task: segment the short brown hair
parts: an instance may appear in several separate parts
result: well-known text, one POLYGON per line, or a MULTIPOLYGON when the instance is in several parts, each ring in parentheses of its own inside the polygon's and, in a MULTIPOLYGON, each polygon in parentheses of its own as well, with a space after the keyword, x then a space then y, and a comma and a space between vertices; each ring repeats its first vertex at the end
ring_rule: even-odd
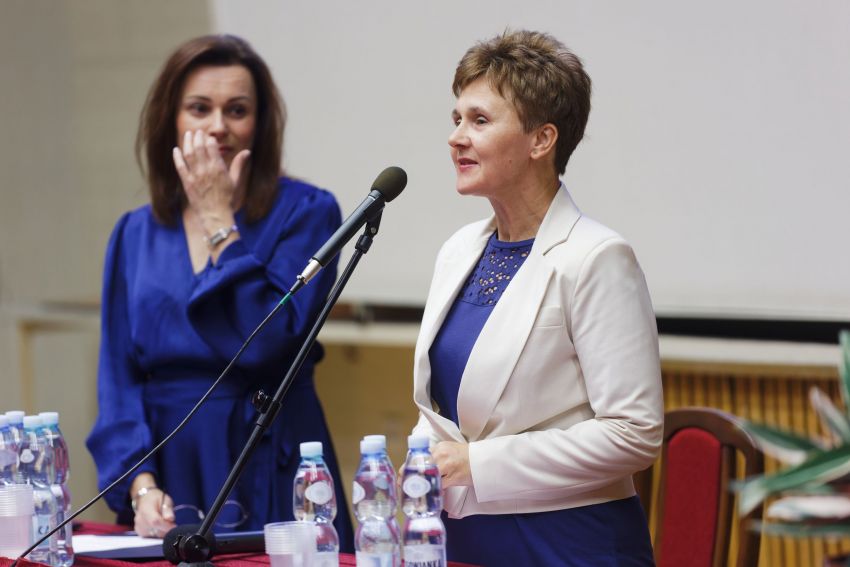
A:
POLYGON ((136 144, 136 156, 140 167, 148 182, 154 216, 163 223, 173 224, 188 203, 173 161, 172 150, 177 144, 176 118, 184 83, 189 73, 201 66, 218 66, 241 65, 251 73, 257 94, 257 116, 245 200, 246 219, 251 222, 261 219, 270 209, 277 192, 277 181, 280 174, 286 116, 285 107, 266 64, 244 39, 231 35, 209 35, 193 39, 179 46, 166 61, 150 90, 140 116, 136 144))
POLYGON ((457 66, 452 87, 455 97, 470 83, 485 77, 498 93, 512 102, 526 132, 547 123, 553 124, 558 130, 554 162, 556 173, 563 174, 570 157, 583 136, 590 110, 591 80, 584 70, 580 59, 555 38, 545 33, 525 30, 513 31, 506 30, 502 35, 478 43, 467 51, 457 66))

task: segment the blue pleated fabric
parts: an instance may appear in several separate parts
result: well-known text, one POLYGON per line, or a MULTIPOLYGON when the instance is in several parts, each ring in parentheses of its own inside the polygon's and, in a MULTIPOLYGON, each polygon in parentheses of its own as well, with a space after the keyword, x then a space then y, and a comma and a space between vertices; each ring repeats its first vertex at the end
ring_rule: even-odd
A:
MULTIPOLYGON (((241 238, 224 249, 216 265, 210 263, 198 275, 193 272, 182 223, 167 227, 154 220, 149 205, 128 213, 119 220, 110 239, 105 262, 102 307, 102 334, 98 373, 98 417, 86 443, 96 462, 101 489, 116 479, 170 432, 215 380, 249 334, 278 303, 315 250, 336 230, 341 220, 338 204, 330 193, 285 177, 279 181, 277 198, 269 214, 257 223, 247 223, 241 211, 235 215, 241 238)), ((158 455, 139 470, 153 473, 176 504, 208 510, 251 432, 257 417, 249 400, 260 387, 272 395, 289 368, 335 279, 336 264, 326 267, 277 314, 244 353, 234 370, 190 423, 158 455)), ((230 497, 240 505, 227 505, 218 522, 230 526, 247 515, 238 530, 258 530, 267 522, 292 519, 292 483, 299 459, 298 446, 302 441, 323 441, 327 461, 335 478, 340 511, 336 523, 343 551, 353 551, 353 538, 334 451, 313 381, 313 367, 323 354, 318 344, 311 352, 288 393, 274 425, 266 433, 230 497)), ((131 522, 127 480, 108 494, 105 500, 123 523, 131 522)))

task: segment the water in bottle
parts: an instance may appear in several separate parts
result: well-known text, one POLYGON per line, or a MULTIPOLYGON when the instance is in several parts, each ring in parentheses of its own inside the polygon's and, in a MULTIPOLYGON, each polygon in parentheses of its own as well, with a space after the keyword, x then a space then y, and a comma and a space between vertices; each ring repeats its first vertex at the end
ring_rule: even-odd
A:
POLYGON ((323 447, 321 442, 306 442, 300 444, 301 460, 293 484, 293 513, 296 520, 313 522, 315 525, 318 566, 323 567, 338 564, 339 538, 333 524, 337 511, 337 506, 333 479, 323 457, 323 447))
MULTIPOLYGON (((68 484, 70 465, 67 443, 59 427, 59 414, 55 412, 43 412, 39 414, 43 421, 45 440, 51 448, 53 453, 52 466, 49 472, 49 480, 52 491, 57 501, 57 513, 56 520, 57 524, 65 520, 71 513, 71 496, 68 484)), ((69 522, 58 532, 57 551, 59 566, 64 567, 69 567, 73 564, 74 556, 72 537, 72 526, 69 522)))
MULTIPOLYGON (((33 540, 42 538, 56 527, 57 503, 49 483, 49 472, 52 466, 52 451, 46 442, 43 430, 42 419, 38 416, 25 416, 23 420, 23 436, 20 447, 19 458, 19 478, 25 483, 32 485, 34 506, 33 525, 33 540)), ((29 554, 30 560, 58 567, 58 538, 55 533, 29 554)))
POLYGON ((441 520, 442 501, 439 471, 429 451, 429 438, 422 436, 409 436, 408 441, 409 451, 403 468, 402 485, 402 510, 405 515, 405 524, 403 532, 405 566, 410 567, 446 567, 445 528, 441 520))
POLYGON ((355 536, 356 559, 358 567, 396 567, 400 566, 399 535, 395 520, 396 502, 396 491, 392 471, 388 469, 382 454, 383 450, 381 442, 375 439, 364 439, 361 443, 361 460, 352 486, 352 499, 356 516, 359 523, 355 536))
POLYGON ((5 414, 0 414, 0 485, 8 485, 15 484, 17 476, 19 445, 15 438, 13 433, 8 424, 8 419, 5 414))

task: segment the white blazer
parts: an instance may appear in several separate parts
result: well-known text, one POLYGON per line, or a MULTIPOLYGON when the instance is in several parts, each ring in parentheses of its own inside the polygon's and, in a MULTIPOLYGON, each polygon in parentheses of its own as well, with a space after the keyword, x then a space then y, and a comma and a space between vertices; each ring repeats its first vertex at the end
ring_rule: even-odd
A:
POLYGON ((631 474, 653 464, 662 442, 663 408, 656 322, 644 276, 630 246, 616 233, 581 214, 562 184, 542 223, 528 258, 498 301, 475 343, 461 379, 457 403, 460 427, 434 411, 430 395, 430 348, 459 291, 479 259, 495 225, 495 217, 464 226, 445 243, 439 253, 415 351, 414 374, 414 399, 421 415, 413 433, 427 433, 433 441, 448 440, 468 443, 473 486, 447 488, 443 506, 451 516, 537 512, 581 506, 634 496, 631 474))

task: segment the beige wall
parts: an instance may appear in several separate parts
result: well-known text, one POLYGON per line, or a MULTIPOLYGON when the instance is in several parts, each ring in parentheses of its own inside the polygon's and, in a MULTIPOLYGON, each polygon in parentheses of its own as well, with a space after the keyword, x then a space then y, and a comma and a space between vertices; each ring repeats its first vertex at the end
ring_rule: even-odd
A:
MULTIPOLYGON (((63 430, 70 440, 73 471, 71 485, 76 506, 95 494, 94 469, 83 442, 96 414, 95 379, 98 338, 96 302, 99 294, 104 248, 113 225, 121 213, 146 201, 146 193, 132 152, 137 118, 149 85, 165 57, 180 41, 211 31, 207 0, 124 2, 105 0, 0 0, 0 166, 0 410, 19 408, 31 412, 55 409, 61 412, 63 430), (30 351, 31 368, 22 362, 21 338, 30 351), (22 382, 25 373, 33 379, 22 382)), ((104 505, 83 517, 111 519, 104 505)))

